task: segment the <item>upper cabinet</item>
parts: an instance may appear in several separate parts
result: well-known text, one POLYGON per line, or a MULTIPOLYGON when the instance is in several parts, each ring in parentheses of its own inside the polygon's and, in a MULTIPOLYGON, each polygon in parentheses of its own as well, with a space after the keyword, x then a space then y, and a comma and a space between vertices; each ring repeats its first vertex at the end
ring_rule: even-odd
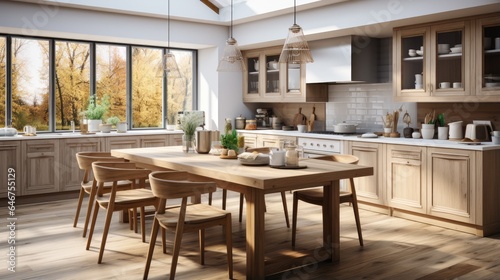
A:
POLYGON ((464 101, 464 98, 471 101, 498 101, 500 96, 500 70, 498 66, 500 61, 500 44, 498 50, 495 49, 494 42, 496 37, 500 37, 500 20, 498 14, 497 16, 461 19, 408 27, 395 28, 393 39, 393 84, 396 101, 437 102, 464 101), (499 79, 498 84, 492 80, 499 79), (489 96, 485 98, 480 95, 489 96))
POLYGON ((305 65, 302 64, 298 65, 279 63, 279 57, 281 53, 281 47, 275 47, 242 52, 246 65, 247 71, 243 73, 243 101, 260 103, 265 102, 326 102, 328 98, 328 89, 326 84, 310 85, 306 85, 305 80, 305 65))
POLYGON ((476 43, 476 54, 475 58, 476 62, 476 94, 481 97, 492 96, 500 96, 500 15, 478 19, 476 22, 476 29, 475 33, 477 37, 475 41, 476 43))

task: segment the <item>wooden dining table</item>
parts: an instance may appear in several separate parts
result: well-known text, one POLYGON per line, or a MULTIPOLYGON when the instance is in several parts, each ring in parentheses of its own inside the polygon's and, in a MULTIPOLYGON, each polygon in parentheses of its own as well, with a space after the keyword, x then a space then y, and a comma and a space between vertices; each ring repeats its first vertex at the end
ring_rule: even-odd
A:
POLYGON ((323 245, 322 249, 328 260, 335 262, 340 259, 339 206, 339 180, 349 178, 373 175, 373 167, 369 167, 314 159, 301 159, 298 165, 307 167, 300 169, 281 169, 268 166, 255 166, 243 165, 236 159, 225 159, 209 154, 184 153, 180 146, 121 149, 110 150, 113 156, 124 158, 147 167, 184 171, 189 172, 192 176, 206 180, 215 181, 220 188, 239 192, 244 194, 246 201, 246 273, 247 279, 262 279, 272 271, 266 270, 265 249, 265 208, 264 195, 271 193, 276 193, 312 187, 323 186, 325 199, 324 210, 328 218, 323 220, 323 245))

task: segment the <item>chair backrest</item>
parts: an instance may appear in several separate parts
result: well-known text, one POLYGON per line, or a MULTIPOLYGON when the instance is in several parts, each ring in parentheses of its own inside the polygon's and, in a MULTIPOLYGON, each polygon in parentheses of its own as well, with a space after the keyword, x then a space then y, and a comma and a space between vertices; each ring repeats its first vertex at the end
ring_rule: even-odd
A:
POLYGON ((149 174, 149 180, 153 194, 160 199, 170 199, 181 198, 199 195, 216 191, 216 183, 212 182, 196 182, 186 181, 188 174, 187 172, 169 171, 156 171, 149 174))
POLYGON ((127 161, 122 158, 113 157, 110 152, 79 152, 75 154, 80 169, 84 171, 83 183, 87 183, 90 178, 90 173, 92 170, 92 163, 98 161, 122 162, 127 161))
POLYGON ((350 164, 356 164, 359 162, 359 158, 353 155, 347 154, 335 154, 333 155, 329 155, 325 156, 317 157, 314 159, 327 160, 350 164))
POLYGON ((140 179, 146 180, 151 170, 146 169, 142 168, 138 168, 135 163, 129 162, 103 162, 97 161, 92 163, 92 168, 94 175, 95 180, 100 183, 111 182, 116 182, 122 180, 129 180, 134 181, 140 179))

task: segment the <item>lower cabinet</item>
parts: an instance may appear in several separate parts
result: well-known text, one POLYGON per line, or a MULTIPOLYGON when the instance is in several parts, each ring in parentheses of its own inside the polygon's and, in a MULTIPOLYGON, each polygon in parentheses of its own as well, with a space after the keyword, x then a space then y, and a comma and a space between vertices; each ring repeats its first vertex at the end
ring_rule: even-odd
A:
POLYGON ((426 163, 426 147, 399 145, 387 145, 387 175, 388 205, 395 208, 402 209, 425 214, 427 211, 427 206, 426 171, 425 167, 426 163))
POLYGON ((430 215, 467 223, 475 223, 476 195, 476 171, 475 152, 470 150, 452 149, 428 148, 427 158, 428 212, 430 215))
POLYGON ((168 136, 168 146, 178 146, 182 145, 182 138, 183 134, 171 134, 169 135, 168 136))
POLYGON ((269 135, 258 135, 257 138, 257 147, 280 147, 280 142, 285 142, 283 143, 289 142, 293 142, 295 145, 297 140, 296 137, 287 136, 269 135))
POLYGON ((244 147, 252 148, 256 148, 257 146, 257 136, 256 134, 248 133, 239 133, 239 135, 244 137, 244 147))
POLYGON ((79 167, 76 158, 76 153, 81 152, 94 152, 101 151, 103 146, 101 138, 76 138, 74 139, 70 138, 60 140, 61 146, 61 171, 60 191, 64 191, 79 190, 84 173, 79 167))
POLYGON ((168 144, 168 136, 166 135, 156 135, 154 136, 142 136, 140 139, 140 147, 158 147, 167 146, 168 144))
POLYGON ((113 149, 121 149, 134 148, 138 148, 139 146, 139 138, 141 137, 135 136, 123 136, 121 137, 107 137, 105 141, 106 142, 105 149, 107 151, 109 151, 113 149))
POLYGON ((384 144, 361 142, 350 141, 348 145, 348 153, 357 156, 359 159, 358 165, 371 166, 374 168, 374 175, 354 178, 355 188, 356 186, 357 197, 359 201, 372 203, 378 205, 386 205, 385 196, 386 198, 386 190, 383 179, 384 179, 384 150, 385 146, 384 144))
POLYGON ((20 141, 0 141, 0 178, 2 178, 2 182, 0 184, 0 198, 7 197, 8 191, 17 195, 21 194, 22 179, 21 177, 23 173, 21 167, 21 148, 20 141), (14 180, 14 186, 7 184, 10 183, 13 178, 14 180))
POLYGON ((21 189, 21 195, 27 195, 54 192, 59 191, 60 174, 61 164, 59 156, 59 140, 31 140, 22 142, 22 158, 25 159, 22 172, 24 179, 21 189))

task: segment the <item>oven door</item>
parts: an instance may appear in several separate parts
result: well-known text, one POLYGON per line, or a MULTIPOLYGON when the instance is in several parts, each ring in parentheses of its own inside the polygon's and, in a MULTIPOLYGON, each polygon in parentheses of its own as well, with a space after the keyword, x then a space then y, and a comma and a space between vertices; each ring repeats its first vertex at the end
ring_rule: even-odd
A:
POLYGON ((327 155, 337 154, 339 153, 331 152, 314 151, 310 150, 304 150, 303 152, 302 150, 301 156, 304 158, 312 158, 319 157, 327 155))

